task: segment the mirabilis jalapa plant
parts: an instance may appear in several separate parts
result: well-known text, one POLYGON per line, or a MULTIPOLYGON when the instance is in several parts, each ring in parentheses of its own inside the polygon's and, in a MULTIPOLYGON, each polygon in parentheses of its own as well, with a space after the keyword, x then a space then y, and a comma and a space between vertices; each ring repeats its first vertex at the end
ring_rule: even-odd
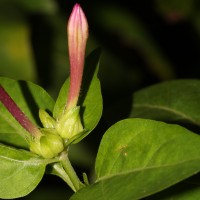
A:
MULTIPOLYGON (((75 200, 99 200, 103 199, 114 200, 132 200, 150 196, 195 174, 200 171, 200 158, 199 154, 200 144, 200 136, 177 124, 188 125, 196 128, 200 126, 200 90, 200 80, 175 80, 155 85, 135 93, 133 97, 134 101, 130 116, 131 118, 123 120, 115 124, 107 130, 102 139, 98 152, 95 165, 96 180, 89 184, 86 174, 83 172, 83 181, 80 180, 73 168, 68 157, 70 146, 80 141, 93 130, 101 117, 102 109, 102 99, 99 81, 97 77, 99 54, 98 50, 93 51, 87 58, 84 71, 84 63, 86 43, 88 36, 88 26, 86 18, 79 4, 75 4, 69 20, 67 29, 70 65, 70 79, 66 80, 61 89, 56 102, 40 87, 30 82, 12 80, 4 77, 0 77, 0 198, 9 199, 21 197, 30 193, 40 182, 45 172, 56 175, 64 180, 75 193, 70 199, 75 200), (177 95, 180 99, 177 104, 177 95)), ((181 199, 190 199, 190 195, 196 199, 200 198, 200 189, 196 187, 189 193, 169 193, 169 197, 181 199)), ((162 193, 158 193, 150 199, 162 199, 162 193)))

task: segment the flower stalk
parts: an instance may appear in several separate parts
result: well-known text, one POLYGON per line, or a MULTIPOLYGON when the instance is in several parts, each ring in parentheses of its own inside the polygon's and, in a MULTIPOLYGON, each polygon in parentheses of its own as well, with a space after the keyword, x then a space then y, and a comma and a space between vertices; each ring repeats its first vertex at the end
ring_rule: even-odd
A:
POLYGON ((78 192, 77 191, 85 186, 80 180, 77 175, 74 169, 71 164, 70 160, 69 160, 67 151, 63 151, 61 155, 60 156, 60 161, 64 169, 70 180, 73 187, 70 188, 73 188, 74 192, 78 192))

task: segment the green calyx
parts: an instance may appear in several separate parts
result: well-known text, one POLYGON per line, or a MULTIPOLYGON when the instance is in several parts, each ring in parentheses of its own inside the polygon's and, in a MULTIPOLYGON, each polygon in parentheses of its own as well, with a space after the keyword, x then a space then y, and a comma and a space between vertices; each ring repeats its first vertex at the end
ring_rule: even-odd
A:
POLYGON ((77 106, 73 108, 64 112, 64 113, 57 122, 55 127, 59 135, 66 140, 69 140, 76 137, 76 136, 80 135, 80 133, 84 131, 81 121, 79 113, 81 107, 77 106))
POLYGON ((50 116, 45 110, 41 109, 39 111, 39 116, 42 123, 45 128, 55 128, 56 121, 55 120, 55 119, 50 116))
POLYGON ((62 138, 57 134, 55 129, 49 129, 43 128, 45 129, 40 129, 40 130, 42 134, 39 138, 35 138, 31 141, 30 142, 30 150, 35 153, 45 158, 53 158, 55 157, 64 150, 64 143, 62 138))
POLYGON ((40 129, 41 134, 38 138, 33 138, 30 142, 30 150, 35 153, 45 158, 51 158, 55 157, 64 150, 64 148, 72 142, 84 132, 83 126, 82 126, 79 113, 80 107, 77 106, 65 112, 64 113, 58 120, 56 120, 50 116, 47 112, 41 109, 39 112, 39 116, 42 123, 45 128, 40 129))

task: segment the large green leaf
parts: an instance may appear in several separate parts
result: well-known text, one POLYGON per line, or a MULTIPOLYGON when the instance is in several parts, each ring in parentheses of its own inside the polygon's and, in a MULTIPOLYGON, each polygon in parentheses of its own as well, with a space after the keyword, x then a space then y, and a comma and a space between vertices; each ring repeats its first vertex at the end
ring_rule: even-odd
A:
MULTIPOLYGON (((99 80, 97 76, 99 59, 100 53, 99 49, 96 49, 88 56, 86 60, 84 72, 83 77, 81 92, 79 99, 78 105, 80 105, 81 109, 80 113, 83 126, 86 131, 86 133, 80 138, 78 139, 81 139, 87 135, 93 130, 99 121, 102 113, 102 102, 101 89, 99 80)), ((69 86, 69 78, 68 78, 62 87, 55 105, 53 114, 54 118, 58 118, 61 110, 64 110, 67 98, 69 86)))
POLYGON ((196 127, 200 128, 200 80, 191 80, 177 80, 169 81, 154 85, 141 90, 135 93, 133 97, 133 104, 131 112, 130 117, 146 118, 164 121, 167 122, 179 123, 183 125, 196 127))
POLYGON ((34 154, 24 150, 19 150, 9 147, 0 144, 0 194, 0 198, 7 199, 15 198, 27 195, 29 193, 36 187, 42 178, 44 174, 46 165, 44 159, 40 158, 34 154))
MULTIPOLYGON (((6 78, 0 77, 0 83, 9 94, 11 97, 21 109, 29 118, 32 122, 39 126, 41 125, 38 114, 39 108, 50 111, 50 112, 53 110, 54 102, 45 90, 38 86, 30 82, 21 81, 17 81, 6 78)), ((27 148, 27 142, 23 136, 27 134, 26 130, 23 128, 21 126, 7 110, 0 101, 0 141, 11 145, 18 146, 25 148, 27 148)))
POLYGON ((196 173, 200 170, 200 158, 199 154, 200 142, 200 137, 192 132, 178 125, 173 125, 162 122, 145 119, 128 119, 119 122, 112 126, 105 134, 101 142, 96 161, 96 167, 97 181, 92 185, 83 189, 75 194, 71 199, 75 200, 82 199, 83 195, 85 200, 99 199, 112 200, 130 200, 139 199, 162 190, 196 173))

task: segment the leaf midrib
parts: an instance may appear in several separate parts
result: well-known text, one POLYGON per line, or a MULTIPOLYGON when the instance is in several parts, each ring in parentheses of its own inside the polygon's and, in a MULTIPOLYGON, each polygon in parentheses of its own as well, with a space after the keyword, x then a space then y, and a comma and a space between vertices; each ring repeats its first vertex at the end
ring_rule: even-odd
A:
POLYGON ((143 104, 134 104, 133 108, 135 107, 139 108, 137 107, 141 107, 142 109, 142 107, 150 109, 154 108, 152 109, 155 109, 162 110, 173 113, 174 114, 181 117, 183 119, 189 120, 190 121, 194 124, 200 126, 200 123, 195 120, 192 118, 190 117, 192 116, 187 115, 180 111, 167 107, 159 105, 143 104))
MULTIPOLYGON (((193 161, 198 161, 198 159, 200 163, 200 157, 196 158, 188 160, 187 160, 180 162, 172 164, 161 165, 157 166, 150 166, 146 167, 146 166, 140 168, 136 168, 132 170, 128 170, 124 172, 120 172, 115 174, 108 175, 98 178, 97 179, 95 182, 96 183, 109 179, 113 177, 124 175, 126 175, 136 172, 141 172, 145 170, 153 169, 166 168, 173 167, 184 164, 185 163, 189 163, 193 161)), ((199 165, 199 169, 200 171, 200 167, 199 165)))

